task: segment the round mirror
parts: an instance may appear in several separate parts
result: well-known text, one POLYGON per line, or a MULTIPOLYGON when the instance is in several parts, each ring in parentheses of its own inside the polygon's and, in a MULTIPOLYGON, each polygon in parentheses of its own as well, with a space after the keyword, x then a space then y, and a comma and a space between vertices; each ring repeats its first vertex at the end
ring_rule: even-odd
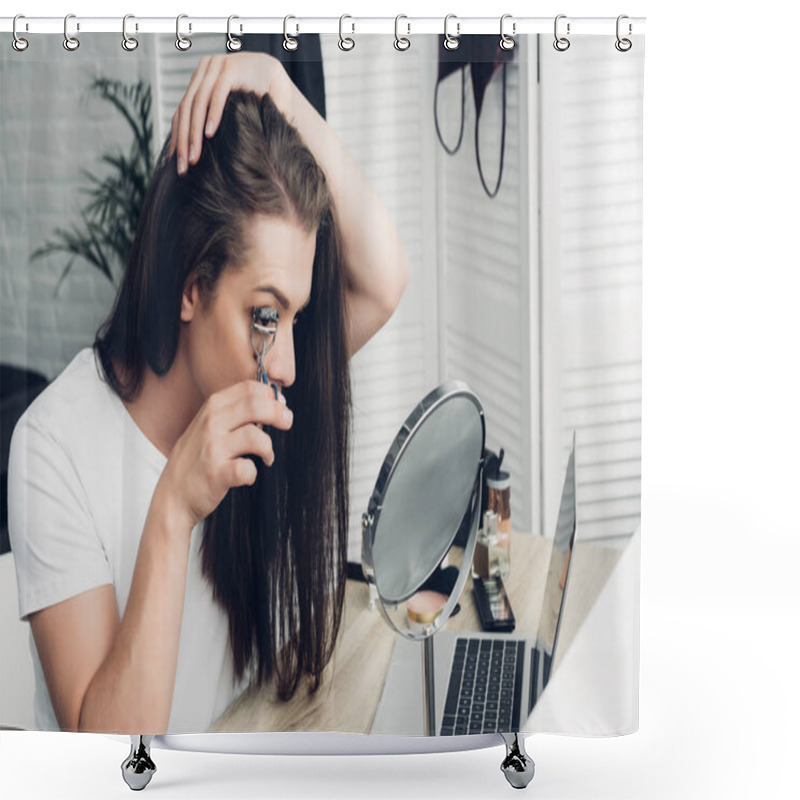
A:
POLYGON ((398 433, 382 465, 367 511, 362 518, 362 566, 369 580, 375 585, 383 614, 389 624, 403 636, 413 639, 428 637, 445 624, 465 584, 471 566, 479 518, 485 432, 484 412, 480 401, 462 381, 449 381, 436 388, 417 405, 398 433), (469 527, 465 548, 453 547, 456 536, 464 524, 469 527), (438 567, 455 567, 442 573, 438 567), (448 599, 437 601, 444 591, 448 599))

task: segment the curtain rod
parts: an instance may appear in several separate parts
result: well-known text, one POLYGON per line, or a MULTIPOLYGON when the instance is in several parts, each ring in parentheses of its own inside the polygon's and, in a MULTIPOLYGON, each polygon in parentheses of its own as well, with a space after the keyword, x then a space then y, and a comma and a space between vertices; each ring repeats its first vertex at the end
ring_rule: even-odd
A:
MULTIPOLYGON (((396 22, 395 17, 356 17, 347 15, 341 23, 339 17, 308 17, 291 15, 285 23, 284 17, 236 17, 231 22, 231 34, 236 35, 251 33, 273 33, 293 36, 304 33, 339 34, 341 29, 345 35, 372 34, 394 35, 396 23, 399 35, 412 37, 416 34, 445 34, 445 19, 441 17, 402 17, 396 22)), ((616 35, 618 22, 616 17, 573 17, 559 15, 559 35, 616 35)), ((84 17, 70 14, 67 24, 70 37, 85 33, 122 33, 123 17, 84 17)), ((501 17, 460 17, 451 14, 446 28, 451 36, 486 33, 500 33, 501 17)), ((555 17, 515 17, 504 14, 503 31, 508 36, 554 32, 555 17)), ((229 17, 198 17, 181 14, 180 29, 182 37, 203 33, 227 34, 229 17)), ((177 19, 170 17, 129 17, 126 25, 127 35, 151 33, 176 33, 177 19)), ((65 34, 65 17, 20 17, 17 21, 17 34, 65 34)), ((624 17, 620 23, 622 36, 639 35, 644 33, 646 17, 624 17)), ((12 34, 14 17, 0 17, 0 32, 12 34)))

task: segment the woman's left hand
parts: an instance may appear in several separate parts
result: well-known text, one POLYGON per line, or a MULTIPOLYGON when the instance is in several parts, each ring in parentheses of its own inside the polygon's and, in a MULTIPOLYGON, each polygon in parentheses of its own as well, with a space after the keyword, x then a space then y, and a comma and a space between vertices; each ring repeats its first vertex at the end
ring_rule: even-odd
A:
POLYGON ((202 58, 193 74, 186 92, 173 116, 170 150, 170 157, 177 150, 178 174, 186 173, 189 164, 196 164, 201 154, 203 137, 212 137, 218 126, 228 94, 235 90, 254 91, 259 97, 268 92, 278 102, 275 95, 280 93, 288 76, 279 60, 265 53, 241 53, 209 56, 202 58))

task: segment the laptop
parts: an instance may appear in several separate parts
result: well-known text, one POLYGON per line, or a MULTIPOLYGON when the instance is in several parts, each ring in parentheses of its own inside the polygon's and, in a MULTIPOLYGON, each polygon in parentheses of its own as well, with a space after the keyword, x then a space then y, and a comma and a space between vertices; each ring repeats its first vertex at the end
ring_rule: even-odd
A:
MULTIPOLYGON (((576 529, 575 439, 574 433, 567 467, 540 614, 539 629, 535 640, 504 633, 439 631, 434 637, 434 674, 437 735, 460 735, 518 731, 522 729, 550 678, 569 584, 570 565, 576 529)), ((422 676, 422 643, 397 637, 371 731, 375 734, 420 735, 425 734, 422 676)))

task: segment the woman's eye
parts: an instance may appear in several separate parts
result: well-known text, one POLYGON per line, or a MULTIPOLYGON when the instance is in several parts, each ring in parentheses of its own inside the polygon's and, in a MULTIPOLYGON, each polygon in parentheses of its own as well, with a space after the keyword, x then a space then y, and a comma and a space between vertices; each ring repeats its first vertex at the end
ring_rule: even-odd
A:
POLYGON ((277 330, 277 326, 279 319, 279 313, 277 309, 269 307, 263 307, 254 309, 254 321, 258 326, 263 328, 267 332, 273 333, 277 330))
MULTIPOLYGON (((270 307, 255 307, 253 310, 253 323, 264 333, 269 333, 273 334, 277 332, 277 327, 280 315, 277 309, 270 307)), ((305 309, 293 317, 293 326, 297 325, 299 321, 304 320, 306 316, 305 309)))

